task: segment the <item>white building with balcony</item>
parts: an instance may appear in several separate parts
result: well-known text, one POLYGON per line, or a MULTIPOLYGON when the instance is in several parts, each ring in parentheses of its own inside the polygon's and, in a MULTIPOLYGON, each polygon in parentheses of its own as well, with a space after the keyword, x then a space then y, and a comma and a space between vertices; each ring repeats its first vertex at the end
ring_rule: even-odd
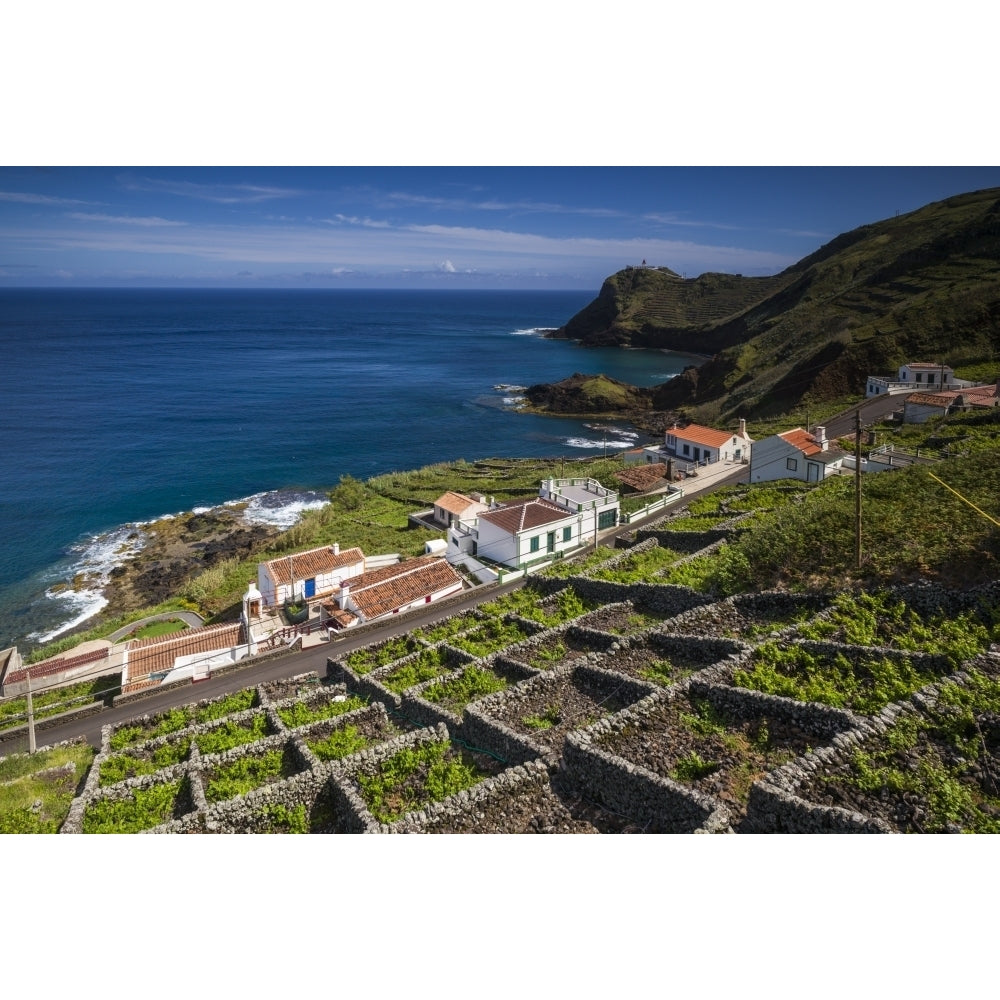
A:
POLYGON ((550 479, 542 482, 538 496, 509 501, 482 512, 475 518, 453 524, 448 532, 448 560, 457 564, 469 556, 516 568, 520 568, 555 557, 594 542, 599 532, 616 526, 619 519, 619 498, 617 492, 604 488, 596 479, 550 479))

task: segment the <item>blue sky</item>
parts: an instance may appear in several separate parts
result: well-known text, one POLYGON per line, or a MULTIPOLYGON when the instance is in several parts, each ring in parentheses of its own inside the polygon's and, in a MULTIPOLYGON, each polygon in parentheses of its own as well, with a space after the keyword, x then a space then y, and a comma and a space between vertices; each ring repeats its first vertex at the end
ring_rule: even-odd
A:
POLYGON ((1000 185, 1000 167, 813 168, 581 167, 358 167, 40 168, 0 167, 0 286, 377 287, 598 289, 604 277, 642 259, 692 277, 708 270, 758 275, 778 272, 844 231, 967 190, 1000 185))

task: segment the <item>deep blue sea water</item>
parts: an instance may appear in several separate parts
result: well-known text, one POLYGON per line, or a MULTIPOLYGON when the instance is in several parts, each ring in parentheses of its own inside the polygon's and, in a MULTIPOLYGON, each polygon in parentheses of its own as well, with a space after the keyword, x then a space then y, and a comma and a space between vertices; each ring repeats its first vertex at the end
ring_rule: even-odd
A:
POLYGON ((633 430, 516 413, 510 403, 517 390, 495 390, 499 383, 521 386, 597 371, 643 386, 662 382, 691 362, 690 357, 654 351, 593 350, 542 338, 540 329, 560 326, 593 297, 581 292, 256 291, 218 290, 24 290, 0 290, 0 364, 4 373, 0 431, 0 647, 51 633, 101 606, 94 594, 46 597, 47 588, 82 569, 106 571, 120 555, 121 525, 261 494, 253 505, 261 517, 287 518, 347 473, 359 478, 461 457, 587 455, 625 447, 639 440, 633 430))

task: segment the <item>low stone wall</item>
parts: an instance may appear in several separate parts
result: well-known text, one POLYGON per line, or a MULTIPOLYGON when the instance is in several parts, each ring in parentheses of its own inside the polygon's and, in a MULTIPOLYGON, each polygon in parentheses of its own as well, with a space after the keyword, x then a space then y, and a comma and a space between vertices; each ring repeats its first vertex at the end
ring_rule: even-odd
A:
POLYGON ((523 764, 506 769, 498 775, 481 782, 461 795, 428 806, 420 812, 402 818, 389 828, 391 832, 402 834, 447 832, 454 831, 465 833, 506 833, 515 831, 492 828, 484 825, 490 814, 498 813, 503 816, 505 803, 512 803, 520 796, 542 789, 549 784, 549 770, 542 760, 529 760, 523 764))
POLYGON ((540 694, 563 683, 568 679, 579 680, 598 690, 621 696, 622 700, 639 700, 655 689, 652 685, 594 665, 570 665, 539 673, 515 687, 486 697, 466 709, 463 721, 463 736, 470 742, 485 749, 511 764, 521 764, 531 759, 540 758, 554 765, 559 761, 559 752, 516 731, 506 724, 504 717, 517 713, 538 699, 540 694))
MULTIPOLYGON (((374 774, 380 765, 405 747, 416 747, 426 744, 450 740, 448 728, 442 723, 434 727, 422 729, 401 736, 353 756, 335 767, 330 788, 339 818, 338 833, 387 833, 392 831, 392 826, 378 822, 371 814, 357 790, 356 779, 360 774, 374 774)), ((427 817, 425 812, 419 810, 414 818, 418 823, 427 817)))
MULTIPOLYGON (((855 749, 863 746, 866 741, 882 736, 902 718, 935 704, 945 683, 966 684, 970 678, 967 670, 961 670, 915 692, 908 700, 888 705, 876 716, 859 720, 855 727, 834 737, 831 745, 796 759, 771 773, 752 787, 747 812, 747 832, 814 833, 894 833, 893 828, 880 819, 840 808, 808 801, 800 793, 816 776, 839 766, 846 761, 855 749)), ((969 667, 984 669, 994 674, 1000 671, 1000 664, 994 656, 984 656, 970 662, 969 667)))
POLYGON ((581 731, 567 735, 563 759, 569 780, 589 798, 645 827, 650 832, 721 832, 729 826, 731 816, 723 806, 711 798, 603 750, 599 744, 600 738, 632 724, 661 699, 671 699, 683 686, 654 692, 628 708, 581 731))
POLYGON ((689 555, 700 553, 711 546, 716 546, 730 538, 732 532, 719 528, 696 532, 673 531, 665 529, 641 529, 636 533, 640 544, 651 542, 664 548, 689 555))
MULTIPOLYGON (((734 623, 748 618, 767 619, 778 619, 796 611, 815 611, 817 615, 828 606, 828 598, 820 595, 796 594, 784 591, 766 591, 761 593, 738 595, 717 601, 707 596, 702 604, 686 610, 671 619, 669 623, 669 631, 679 633, 722 636, 733 631, 734 623)), ((777 623, 775 628, 762 638, 776 637, 785 632, 793 632, 796 626, 777 623)))
POLYGON ((440 683, 458 679, 472 666, 489 669, 515 684, 537 675, 539 671, 505 657, 499 652, 462 667, 448 675, 426 681, 404 692, 402 698, 401 714, 408 722, 425 726, 433 726, 444 722, 450 732, 460 737, 464 736, 463 720, 464 714, 460 717, 438 704, 425 699, 422 694, 429 688, 440 683))
POLYGON ((737 718, 754 719, 764 716, 780 719, 825 739, 861 725, 861 717, 849 711, 814 702, 804 702, 789 698, 732 686, 728 683, 735 668, 745 665, 749 658, 748 654, 740 658, 743 662, 730 660, 692 676, 690 680, 690 690, 692 694, 706 698, 710 703, 737 718))

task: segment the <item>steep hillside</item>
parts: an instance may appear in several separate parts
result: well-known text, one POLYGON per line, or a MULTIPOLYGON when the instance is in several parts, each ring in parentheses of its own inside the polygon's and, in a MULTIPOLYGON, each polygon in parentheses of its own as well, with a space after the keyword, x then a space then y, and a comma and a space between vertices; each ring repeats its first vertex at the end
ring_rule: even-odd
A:
POLYGON ((772 294, 793 279, 787 272, 776 277, 754 278, 717 273, 706 273, 694 279, 683 279, 669 268, 629 267, 606 279, 598 298, 551 335, 556 338, 577 340, 588 346, 650 347, 710 353, 725 345, 710 325, 735 315, 772 294))
POLYGON ((666 270, 630 269, 608 278, 597 300, 572 319, 559 333, 587 344, 612 343, 714 353, 713 359, 656 389, 652 405, 663 410, 685 409, 696 418, 759 417, 789 410, 803 399, 820 401, 862 392, 867 373, 892 371, 907 360, 935 361, 958 367, 1000 361, 1000 188, 960 195, 915 211, 845 233, 774 278, 751 279, 711 274, 687 282, 666 270))

